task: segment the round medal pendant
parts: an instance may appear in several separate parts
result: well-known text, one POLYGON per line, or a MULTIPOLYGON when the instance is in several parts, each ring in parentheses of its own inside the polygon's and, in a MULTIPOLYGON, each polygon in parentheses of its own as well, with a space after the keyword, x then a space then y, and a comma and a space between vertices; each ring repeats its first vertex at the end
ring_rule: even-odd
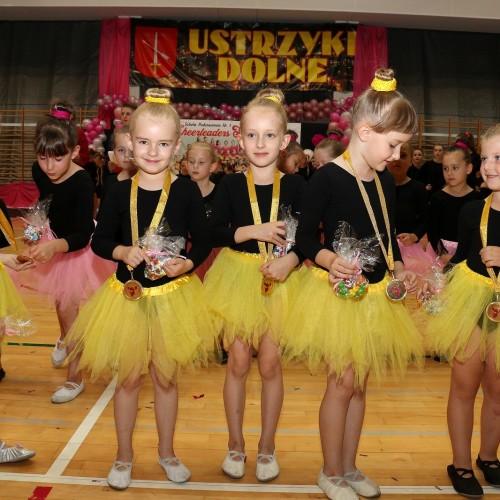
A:
POLYGON ((274 289, 274 282, 272 279, 263 277, 261 285, 261 294, 265 296, 270 296, 272 293, 274 289))
POLYGON ((486 308, 485 312, 488 319, 492 321, 493 322, 499 323, 500 321, 500 302, 496 301, 497 302, 491 302, 486 308))
POLYGON ((407 291, 406 285, 405 285, 404 281, 397 279, 393 279, 389 281, 386 287, 386 294, 389 299, 393 301, 398 301, 402 300, 406 297, 407 291))
POLYGON ((129 300, 134 301, 138 300, 142 297, 143 293, 143 289, 141 283, 133 279, 131 279, 124 283, 123 288, 123 295, 129 300))

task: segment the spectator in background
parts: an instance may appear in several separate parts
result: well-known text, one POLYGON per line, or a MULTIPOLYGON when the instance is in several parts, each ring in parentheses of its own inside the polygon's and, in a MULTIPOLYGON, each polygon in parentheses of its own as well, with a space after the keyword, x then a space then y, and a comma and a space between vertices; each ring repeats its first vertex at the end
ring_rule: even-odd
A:
POLYGON ((407 176, 411 179, 423 182, 422 167, 424 163, 424 158, 422 149, 418 148, 414 148, 412 152, 411 160, 411 164, 407 172, 407 176))
POLYGON ((433 151, 433 159, 425 162, 423 165, 421 170, 422 174, 422 181, 425 185, 427 190, 432 194, 442 189, 445 184, 445 181, 443 173, 443 146, 440 144, 435 144, 433 151))
POLYGON ((325 138, 315 147, 314 152, 314 157, 316 161, 318 169, 327 163, 332 161, 339 156, 344 152, 345 148, 339 141, 329 138, 325 138))
POLYGON ((280 171, 285 174, 298 173, 299 169, 303 169, 307 164, 306 158, 303 150, 299 143, 290 139, 288 146, 283 150, 280 153, 277 166, 280 171))
POLYGON ((466 131, 457 135, 455 145, 462 148, 467 149, 470 155, 473 168, 471 173, 467 176, 467 184, 474 189, 477 189, 480 184, 482 180, 480 172, 481 161, 480 156, 477 152, 475 148, 475 142, 474 137, 471 133, 466 131))
POLYGON ((121 121, 123 126, 129 126, 131 118, 133 114, 137 108, 137 104, 132 102, 125 102, 121 107, 121 121))

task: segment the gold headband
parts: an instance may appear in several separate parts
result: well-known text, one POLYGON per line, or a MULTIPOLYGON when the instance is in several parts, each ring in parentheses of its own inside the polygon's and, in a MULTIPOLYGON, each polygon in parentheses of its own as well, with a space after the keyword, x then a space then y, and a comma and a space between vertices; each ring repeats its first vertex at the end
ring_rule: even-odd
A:
POLYGON ((281 100, 277 97, 272 95, 268 96, 265 96, 265 99, 268 99, 279 104, 281 104, 281 100))
POLYGON ((370 87, 376 91, 388 92, 389 91, 395 91, 397 87, 397 82, 395 78, 394 78, 389 81, 383 80, 377 77, 375 77, 372 82, 370 87))
POLYGON ((158 103, 163 104, 170 104, 170 98, 162 98, 158 97, 146 96, 145 99, 146 102, 158 103))

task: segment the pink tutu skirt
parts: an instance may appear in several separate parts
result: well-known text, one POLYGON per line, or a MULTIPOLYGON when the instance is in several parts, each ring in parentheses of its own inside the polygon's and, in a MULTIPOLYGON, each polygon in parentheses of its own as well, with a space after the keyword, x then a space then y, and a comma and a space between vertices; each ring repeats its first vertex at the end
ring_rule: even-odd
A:
POLYGON ((399 247, 405 268, 414 272, 419 276, 424 276, 435 262, 435 258, 433 258, 431 254, 425 251, 419 241, 407 247, 398 241, 399 247))
POLYGON ((58 303, 62 310, 71 304, 78 305, 86 300, 116 271, 117 263, 104 259, 96 255, 91 249, 89 243, 85 248, 74 252, 58 253, 48 263, 37 263, 35 268, 27 272, 23 278, 26 287, 32 288, 37 292, 58 303))
MULTIPOLYGON (((438 257, 431 244, 427 244, 426 252, 432 259, 443 267, 447 264, 449 260, 448 258, 444 259, 444 258, 440 256, 438 257)), ((450 259, 455 254, 458 246, 457 242, 446 240, 441 240, 442 243, 450 259)))

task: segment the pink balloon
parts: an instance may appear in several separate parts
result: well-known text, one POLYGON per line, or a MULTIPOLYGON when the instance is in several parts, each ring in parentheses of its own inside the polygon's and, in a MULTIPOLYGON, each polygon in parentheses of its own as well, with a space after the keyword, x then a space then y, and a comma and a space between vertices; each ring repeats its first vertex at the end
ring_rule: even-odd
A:
POLYGON ((99 122, 99 124, 95 126, 94 130, 99 134, 103 132, 104 129, 102 125, 99 122))
POLYGON ((89 137, 92 139, 96 138, 99 134, 95 130, 91 130, 89 133, 89 137))
POLYGON ((347 147, 350 141, 350 137, 346 135, 343 137, 342 137, 340 142, 345 146, 347 147))
POLYGON ((205 113, 202 111, 198 111, 195 116, 197 119, 201 119, 200 120, 205 118, 205 113))
POLYGON ((85 127, 85 131, 88 132, 92 131, 93 129, 94 131, 94 126, 92 122, 89 122, 85 127))
POLYGON ((336 112, 332 112, 330 115, 330 121, 333 122, 339 122, 341 118, 339 114, 336 112))
POLYGON ((116 107, 114 110, 114 117, 117 119, 121 119, 122 115, 121 111, 121 107, 116 107))
POLYGON ((347 120, 341 119, 338 124, 340 129, 344 130, 348 127, 349 123, 347 120))
POLYGON ((115 125, 115 129, 120 129, 123 125, 124 124, 120 121, 118 121, 120 122, 115 125))
POLYGON ((92 123, 94 126, 95 128, 95 126, 100 124, 100 119, 96 117, 92 119, 92 123))

